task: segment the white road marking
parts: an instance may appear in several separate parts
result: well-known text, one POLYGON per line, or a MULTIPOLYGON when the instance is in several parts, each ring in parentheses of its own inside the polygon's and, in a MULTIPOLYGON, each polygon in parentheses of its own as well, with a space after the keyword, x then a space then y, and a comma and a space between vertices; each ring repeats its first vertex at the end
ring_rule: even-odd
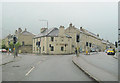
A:
POLYGON ((37 64, 37 65, 42 62, 43 61, 39 61, 37 64))
MULTIPOLYGON (((33 66, 26 74, 25 76, 29 75, 31 72, 35 67, 33 66)), ((44 57, 41 62, 40 60, 37 64, 37 65, 43 61, 46 60, 46 57, 44 57)))
POLYGON ((34 66, 26 73, 25 77, 26 76, 31 73, 31 72, 35 67, 34 66))

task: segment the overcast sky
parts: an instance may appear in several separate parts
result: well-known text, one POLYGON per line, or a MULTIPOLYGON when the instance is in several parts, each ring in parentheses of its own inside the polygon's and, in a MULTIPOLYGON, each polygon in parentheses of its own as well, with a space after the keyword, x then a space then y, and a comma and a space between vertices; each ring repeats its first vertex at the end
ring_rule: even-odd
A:
POLYGON ((27 3, 23 2, 17 3, 13 2, 15 3, 3 3, 2 6, 2 21, 3 37, 10 33, 13 34, 18 27, 19 29, 19 27, 23 29, 27 28, 27 30, 35 34, 39 34, 40 32, 40 28, 42 27, 46 27, 47 25, 47 23, 42 21, 38 21, 43 19, 48 20, 48 28, 55 27, 59 28, 60 25, 64 25, 66 29, 69 25, 69 23, 71 23, 78 28, 82 27, 96 34, 100 34, 100 38, 102 38, 106 40, 108 40, 114 43, 118 38, 117 33, 118 35, 118 3, 116 2, 94 2, 84 2, 86 3, 80 2, 63 2, 59 3, 47 2, 41 2, 35 3, 37 2, 27 3))

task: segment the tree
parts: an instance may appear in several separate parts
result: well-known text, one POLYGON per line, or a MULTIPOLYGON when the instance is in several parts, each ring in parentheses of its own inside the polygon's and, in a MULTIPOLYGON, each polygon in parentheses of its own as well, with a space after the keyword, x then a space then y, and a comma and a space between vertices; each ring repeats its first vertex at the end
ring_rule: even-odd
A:
MULTIPOLYGON (((18 49, 20 45, 20 43, 18 41, 15 45, 15 49, 18 49)), ((10 42, 9 47, 9 48, 13 49, 14 47, 14 46, 13 42, 10 42)))
POLYGON ((9 48, 13 49, 14 47, 14 46, 13 42, 10 42, 9 47, 9 48))
POLYGON ((4 49, 8 50, 8 48, 5 44, 4 38, 2 41, 2 49, 4 49))
POLYGON ((15 48, 18 49, 21 44, 18 42, 15 44, 15 48))
POLYGON ((5 44, 2 44, 2 49, 6 49, 6 48, 5 44))

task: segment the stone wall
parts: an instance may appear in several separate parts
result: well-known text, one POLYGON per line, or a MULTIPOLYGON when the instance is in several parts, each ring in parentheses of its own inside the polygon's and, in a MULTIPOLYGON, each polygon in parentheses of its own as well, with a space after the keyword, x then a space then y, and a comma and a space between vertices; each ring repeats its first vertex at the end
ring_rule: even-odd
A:
POLYGON ((19 49, 19 53, 32 53, 32 45, 28 45, 24 46, 20 46, 19 49))

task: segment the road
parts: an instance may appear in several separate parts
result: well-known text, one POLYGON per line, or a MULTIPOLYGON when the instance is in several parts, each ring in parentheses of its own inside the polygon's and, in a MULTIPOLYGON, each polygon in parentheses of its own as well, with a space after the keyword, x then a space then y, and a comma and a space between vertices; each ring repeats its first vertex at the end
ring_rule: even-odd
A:
POLYGON ((74 59, 73 59, 76 64, 86 72, 92 76, 94 78, 100 81, 118 81, 118 59, 116 59, 112 56, 114 55, 107 55, 107 54, 103 52, 98 52, 100 53, 89 55, 81 55, 77 58, 78 57, 74 57, 74 59))
POLYGON ((5 81, 93 81, 93 80, 81 71, 77 66, 72 63, 72 55, 46 55, 40 56, 31 54, 29 55, 20 55, 19 57, 15 58, 14 62, 12 62, 2 66, 2 80, 5 81))
POLYGON ((107 54, 103 52, 99 52, 101 53, 91 55, 89 56, 83 56, 85 55, 81 56, 85 58, 84 59, 93 65, 105 71, 110 73, 116 77, 117 79, 118 75, 118 59, 113 58, 113 55, 107 55, 107 54))

